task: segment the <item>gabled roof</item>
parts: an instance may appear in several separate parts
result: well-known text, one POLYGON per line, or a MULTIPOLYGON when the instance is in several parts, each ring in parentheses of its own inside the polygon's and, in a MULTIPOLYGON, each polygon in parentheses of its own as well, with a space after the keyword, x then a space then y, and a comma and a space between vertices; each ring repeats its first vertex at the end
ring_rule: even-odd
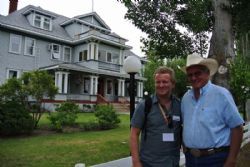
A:
POLYGON ((80 20, 84 22, 86 22, 91 25, 96 26, 98 25, 94 24, 94 20, 95 21, 101 25, 102 26, 97 26, 100 27, 101 27, 109 31, 111 31, 110 27, 105 23, 103 19, 101 19, 101 18, 96 12, 93 12, 89 13, 73 17, 76 18, 74 19, 80 20))
POLYGON ((65 30, 64 28, 60 26, 60 23, 64 22, 64 21, 69 19, 67 17, 50 12, 45 10, 40 7, 36 7, 32 5, 29 5, 25 7, 10 14, 6 16, 0 16, 0 27, 2 27, 13 30, 18 31, 25 33, 38 35, 39 36, 48 38, 49 37, 61 40, 68 40, 72 41, 73 40, 65 30), (52 31, 49 31, 37 28, 31 25, 28 21, 26 17, 27 13, 31 11, 38 11, 51 16, 54 18, 53 23, 53 27, 52 31))

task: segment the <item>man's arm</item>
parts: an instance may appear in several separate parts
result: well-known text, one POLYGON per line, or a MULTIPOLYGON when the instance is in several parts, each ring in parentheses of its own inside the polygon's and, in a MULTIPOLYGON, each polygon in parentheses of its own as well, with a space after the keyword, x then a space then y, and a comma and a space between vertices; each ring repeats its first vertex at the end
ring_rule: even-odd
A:
POLYGON ((141 130, 139 128, 131 127, 130 138, 130 148, 132 159, 132 161, 133 167, 142 167, 142 165, 140 161, 139 152, 139 135, 141 130))
POLYGON ((235 167, 237 159, 237 156, 239 152, 242 140, 243 134, 243 126, 241 125, 231 129, 231 136, 230 149, 229 154, 226 161, 224 165, 224 167, 235 167))

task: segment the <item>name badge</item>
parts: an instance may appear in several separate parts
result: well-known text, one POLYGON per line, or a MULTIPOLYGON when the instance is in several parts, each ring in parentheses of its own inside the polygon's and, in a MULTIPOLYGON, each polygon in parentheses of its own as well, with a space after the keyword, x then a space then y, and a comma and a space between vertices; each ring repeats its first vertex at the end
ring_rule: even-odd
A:
POLYGON ((172 133, 163 133, 162 136, 162 140, 165 141, 169 141, 167 142, 171 141, 170 142, 174 141, 174 134, 172 133))
POLYGON ((176 121, 180 121, 180 116, 173 115, 173 120, 176 121))

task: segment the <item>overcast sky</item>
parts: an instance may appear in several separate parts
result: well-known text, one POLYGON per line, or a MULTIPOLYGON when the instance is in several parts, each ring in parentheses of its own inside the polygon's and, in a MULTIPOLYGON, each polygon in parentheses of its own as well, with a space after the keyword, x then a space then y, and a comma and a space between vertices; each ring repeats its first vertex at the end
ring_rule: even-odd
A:
MULTIPOLYGON (((116 0, 18 0, 18 10, 28 5, 39 6, 46 10, 68 17, 72 17, 92 12, 92 1, 93 1, 93 8, 96 13, 100 16, 111 29, 111 31, 116 33, 122 37, 129 40, 126 44, 133 47, 132 51, 139 56, 145 56, 141 51, 140 46, 143 46, 140 42, 140 36, 146 37, 147 36, 138 29, 129 21, 124 19, 124 16, 126 12, 126 7, 120 3, 116 0)), ((7 15, 9 7, 9 0, 0 0, 0 15, 7 15)))

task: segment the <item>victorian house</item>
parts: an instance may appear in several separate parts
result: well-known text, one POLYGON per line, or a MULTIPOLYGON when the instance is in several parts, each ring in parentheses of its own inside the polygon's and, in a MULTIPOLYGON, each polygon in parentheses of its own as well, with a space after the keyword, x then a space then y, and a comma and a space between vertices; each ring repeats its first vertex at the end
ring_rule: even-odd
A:
MULTIPOLYGON (((110 102, 118 102, 128 98, 129 75, 123 70, 123 62, 126 57, 131 55, 138 56, 130 52, 131 46, 126 45, 127 40, 112 32, 110 27, 106 24, 96 12, 81 15, 70 18, 30 5, 17 11, 17 0, 10 0, 9 14, 6 16, 0 15, 0 84, 4 83, 8 78, 15 77, 20 77, 22 73, 38 69, 47 71, 54 77, 55 83, 59 91, 54 101, 45 101, 48 103, 70 100, 76 101, 80 103, 97 103, 99 99, 110 102)), ((143 71, 136 75, 136 101, 143 97, 143 80, 144 82, 143 71)), ((143 66, 146 60, 140 58, 143 66)))

